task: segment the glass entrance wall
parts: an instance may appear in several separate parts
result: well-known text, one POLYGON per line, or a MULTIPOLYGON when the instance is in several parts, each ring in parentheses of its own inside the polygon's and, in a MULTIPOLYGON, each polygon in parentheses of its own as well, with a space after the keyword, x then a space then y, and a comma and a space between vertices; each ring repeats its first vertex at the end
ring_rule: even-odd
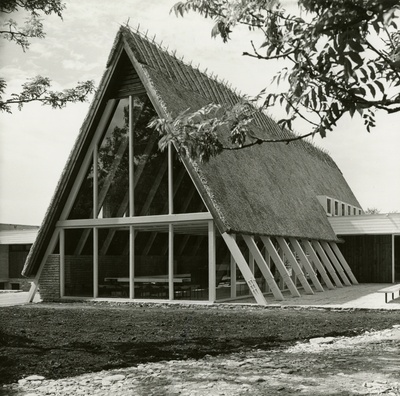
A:
POLYGON ((149 122, 157 114, 146 95, 137 95, 124 99, 112 100, 108 106, 109 118, 102 120, 95 135, 91 151, 83 161, 88 165, 81 185, 74 185, 72 191, 76 195, 66 219, 62 219, 64 232, 63 252, 64 284, 60 286, 65 297, 77 297, 124 298, 165 300, 172 299, 207 300, 214 298, 209 289, 209 260, 210 256, 209 231, 211 215, 207 215, 207 209, 183 163, 179 159, 173 147, 161 152, 158 147, 159 133, 148 127, 149 122), (165 222, 165 215, 171 215, 171 223, 165 222))
POLYGON ((67 229, 65 232, 65 251, 64 262, 65 296, 93 297, 93 267, 94 263, 93 256, 93 229, 67 229))

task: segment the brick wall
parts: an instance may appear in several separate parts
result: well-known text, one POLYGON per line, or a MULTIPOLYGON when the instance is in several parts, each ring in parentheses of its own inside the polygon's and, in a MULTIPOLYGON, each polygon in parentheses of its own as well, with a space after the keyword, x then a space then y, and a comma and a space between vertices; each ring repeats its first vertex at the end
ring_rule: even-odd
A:
POLYGON ((41 298, 45 301, 60 301, 60 255, 49 255, 44 268, 43 269, 41 276, 39 280, 39 289, 41 298))

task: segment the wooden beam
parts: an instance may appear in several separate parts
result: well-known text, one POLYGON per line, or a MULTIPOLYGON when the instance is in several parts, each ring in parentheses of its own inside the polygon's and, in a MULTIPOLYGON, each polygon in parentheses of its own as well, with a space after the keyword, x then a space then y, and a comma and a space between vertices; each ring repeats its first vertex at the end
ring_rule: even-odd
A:
POLYGON ((325 290, 324 289, 319 281, 317 276, 315 272, 312 267, 312 266, 303 250, 300 245, 298 241, 294 238, 289 238, 291 245, 295 251, 298 256, 301 263, 303 267, 309 276, 313 284, 317 291, 323 292, 325 290))
POLYGON ((252 236, 242 235, 243 238, 255 260, 260 270, 271 290, 276 300, 285 300, 278 286, 275 281, 274 277, 270 270, 252 236))
POLYGON ((131 225, 129 228, 129 296, 130 300, 135 298, 134 288, 135 266, 135 242, 134 244, 135 238, 135 231, 134 229, 131 225))
POLYGON ((331 281, 323 265, 315 251, 311 243, 307 240, 302 240, 302 243, 304 247, 306 252, 309 256, 311 260, 320 274, 322 279, 323 279, 326 286, 330 289, 335 289, 335 287, 331 281))
POLYGON ((174 234, 173 225, 169 223, 168 242, 168 284, 169 296, 169 300, 174 300, 174 285, 173 281, 174 273, 174 234))
POLYGON ((267 304, 263 294, 260 289, 247 263, 236 242, 234 238, 230 235, 226 233, 223 233, 222 236, 226 244, 238 266, 247 284, 257 303, 260 305, 266 306, 267 304))
POLYGON ((208 272, 209 282, 208 286, 209 290, 209 299, 208 297, 209 302, 214 303, 216 300, 216 249, 215 228, 214 221, 211 219, 208 223, 208 272))
POLYGON ((289 273, 286 268, 284 263, 278 253, 269 237, 261 236, 260 238, 268 251, 278 270, 283 280, 286 283, 293 297, 300 297, 300 294, 292 280, 289 273))
POLYGON ((212 215, 208 212, 200 212, 196 213, 187 213, 168 215, 137 216, 132 218, 116 218, 94 219, 79 219, 58 221, 56 226, 66 228, 76 228, 99 227, 122 226, 127 226, 131 225, 135 226, 154 225, 166 225, 169 223, 183 223, 202 222, 213 219, 212 215))
POLYGON ((323 264, 328 271, 334 282, 337 287, 343 287, 343 285, 337 275, 335 270, 329 260, 329 259, 326 254, 319 242, 313 239, 312 244, 312 245, 319 256, 320 257, 323 264))
POLYGON ((94 227, 96 228, 93 228, 93 297, 96 298, 98 297, 98 265, 99 261, 98 242, 98 228, 94 227))
POLYGON ((286 241, 283 237, 278 237, 276 238, 277 240, 279 245, 284 253, 286 258, 288 259, 291 264, 292 268, 294 272, 297 276, 306 293, 309 294, 314 294, 314 293, 311 287, 307 281, 301 268, 297 260, 289 246, 286 241))
MULTIPOLYGON (((237 270, 237 265, 232 254, 231 253, 228 248, 228 250, 230 255, 230 270, 231 286, 230 290, 231 292, 231 298, 236 298, 237 296, 237 273, 236 268, 237 270)), ((236 235, 232 233, 231 237, 236 241, 236 235)))
POLYGON ((351 284, 342 267, 330 246, 326 241, 321 241, 320 243, 325 252, 328 256, 330 260, 337 272, 340 276, 342 280, 345 285, 350 286, 351 284))
POLYGON ((339 260, 339 261, 346 272, 351 281, 354 285, 358 284, 358 282, 353 273, 349 265, 340 250, 336 243, 332 242, 329 243, 329 244, 339 260))
POLYGON ((60 296, 62 299, 65 295, 65 231, 66 230, 62 229, 60 230, 59 245, 60 269, 60 296))

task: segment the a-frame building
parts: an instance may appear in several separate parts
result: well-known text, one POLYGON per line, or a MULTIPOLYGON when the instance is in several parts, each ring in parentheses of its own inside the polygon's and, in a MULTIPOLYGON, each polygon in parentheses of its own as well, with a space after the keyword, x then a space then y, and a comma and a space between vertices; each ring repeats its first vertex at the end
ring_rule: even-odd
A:
MULTIPOLYGON (((123 26, 118 33, 101 83, 63 173, 23 272, 27 276, 35 276, 30 295, 31 300, 39 284, 43 300, 83 299, 180 300, 218 302, 253 296, 258 304, 266 305, 265 294, 270 293, 278 300, 303 293, 313 293, 357 283, 337 245, 338 240, 328 220, 330 214, 337 215, 343 206, 361 212, 360 206, 337 166, 329 155, 305 141, 299 141, 288 144, 265 144, 238 151, 225 151, 205 164, 179 156, 171 144, 164 152, 159 151, 157 132, 147 127, 153 116, 174 117, 188 108, 194 111, 210 103, 233 105, 241 99, 225 85, 181 61, 138 33, 123 26)), ((265 137, 286 137, 288 132, 282 131, 266 114, 258 113, 253 123, 265 137)))

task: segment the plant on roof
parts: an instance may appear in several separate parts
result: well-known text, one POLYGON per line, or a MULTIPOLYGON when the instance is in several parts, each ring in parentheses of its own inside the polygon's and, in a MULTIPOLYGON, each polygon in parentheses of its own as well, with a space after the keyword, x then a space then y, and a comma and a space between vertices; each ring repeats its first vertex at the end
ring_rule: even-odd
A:
MULTIPOLYGON (((283 128, 293 133, 299 122, 308 125, 308 132, 300 137, 319 135, 324 138, 327 132, 333 130, 339 120, 346 115, 362 117, 368 133, 376 124, 375 114, 380 111, 392 114, 400 111, 400 32, 397 25, 400 9, 399 0, 297 0, 297 9, 289 13, 284 7, 289 1, 265 0, 186 0, 175 5, 173 9, 179 17, 193 10, 206 18, 212 18, 215 23, 210 34, 214 37, 220 36, 225 43, 231 39, 232 32, 240 25, 247 26, 258 40, 251 41, 252 50, 242 55, 267 63, 279 60, 283 66, 272 81, 278 88, 264 87, 256 97, 247 99, 248 106, 242 106, 244 113, 231 108, 220 106, 231 130, 231 142, 240 148, 271 141, 288 142, 299 139, 298 135, 292 134, 280 139, 269 139, 258 135, 249 119, 249 106, 259 106, 263 111, 276 106, 282 106, 286 115, 277 122, 283 128), (238 124, 240 130, 238 139, 238 124)), ((169 132, 163 133, 183 146, 187 136, 189 148, 200 139, 200 156, 204 154, 201 148, 202 141, 195 132, 211 136, 212 149, 205 152, 204 158, 217 154, 227 147, 218 138, 216 131, 220 126, 206 110, 204 117, 199 111, 195 117, 188 115, 178 117, 176 121, 181 132, 177 138, 169 132)), ((191 153, 197 154, 192 148, 191 153)))
MULTIPOLYGON (((62 19, 62 13, 66 6, 60 0, 1 0, 0 7, 0 37, 21 47, 24 52, 29 49, 31 39, 41 39, 45 37, 41 16, 42 14, 49 15, 54 14, 62 19), (8 18, 9 15, 19 13, 20 11, 24 12, 27 16, 22 26, 12 18, 8 18)), ((40 102, 53 108, 62 108, 68 103, 81 102, 86 101, 88 97, 94 90, 94 81, 78 82, 76 87, 60 91, 53 91, 51 88, 51 80, 47 77, 37 76, 30 79, 22 85, 22 89, 20 93, 12 93, 9 98, 2 98, 6 91, 7 84, 5 79, 0 76, 0 111, 11 112, 11 105, 17 105, 20 110, 24 104, 31 102, 40 102)))

